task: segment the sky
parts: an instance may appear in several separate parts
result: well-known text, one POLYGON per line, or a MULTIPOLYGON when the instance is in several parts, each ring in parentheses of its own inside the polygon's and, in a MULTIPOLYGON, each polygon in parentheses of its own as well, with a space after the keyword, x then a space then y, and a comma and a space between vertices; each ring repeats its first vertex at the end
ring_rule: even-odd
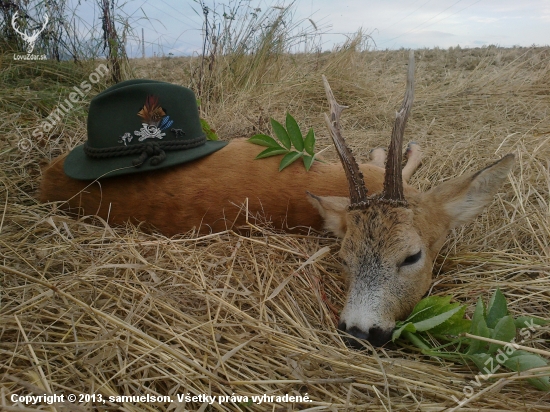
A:
MULTIPOLYGON (((318 44, 325 50, 331 50, 335 45, 340 44, 360 28, 372 37, 371 45, 377 49, 421 48, 478 47, 489 45, 498 45, 503 47, 536 45, 541 46, 550 44, 550 0, 388 0, 384 1, 362 0, 295 0, 291 7, 294 22, 302 21, 301 29, 316 32, 318 44)), ((122 6, 130 21, 133 30, 139 37, 143 28, 147 55, 187 55, 201 52, 203 17, 199 4, 192 0, 129 0, 122 6)), ((292 2, 245 0, 202 0, 211 9, 223 14, 223 6, 241 4, 241 9, 249 14, 258 8, 260 14, 271 7, 279 5, 288 6, 292 2)), ((141 56, 141 49, 136 40, 129 42, 128 52, 132 56, 141 56)), ((93 13, 84 9, 94 3, 89 0, 81 3, 81 11, 89 16, 93 13)))

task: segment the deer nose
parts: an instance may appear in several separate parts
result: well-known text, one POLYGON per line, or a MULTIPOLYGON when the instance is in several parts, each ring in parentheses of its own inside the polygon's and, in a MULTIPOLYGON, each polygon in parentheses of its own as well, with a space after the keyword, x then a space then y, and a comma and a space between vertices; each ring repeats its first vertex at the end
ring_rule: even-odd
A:
POLYGON ((345 322, 341 322, 338 326, 339 330, 347 333, 353 337, 346 337, 346 343, 351 347, 355 349, 362 349, 366 348, 361 344, 360 340, 366 340, 374 346, 381 346, 388 342, 391 338, 392 333, 392 329, 385 330, 377 326, 374 326, 365 331, 355 326, 347 328, 345 322))

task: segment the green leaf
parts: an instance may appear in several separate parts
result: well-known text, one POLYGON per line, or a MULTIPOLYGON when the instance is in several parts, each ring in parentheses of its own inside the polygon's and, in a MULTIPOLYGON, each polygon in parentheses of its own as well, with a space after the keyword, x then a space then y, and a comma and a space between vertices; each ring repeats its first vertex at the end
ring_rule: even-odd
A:
POLYGON ((205 134, 207 138, 207 140, 211 140, 215 141, 219 139, 214 129, 212 129, 207 121, 201 118, 200 121, 202 129, 205 134))
POLYGON ((288 150, 283 148, 268 148, 263 151, 257 155, 255 159, 260 159, 264 158, 278 155, 288 153, 288 150))
POLYGON ((419 321, 433 317, 441 313, 445 312, 445 307, 450 304, 451 296, 431 296, 421 300, 413 309, 411 315, 405 321, 419 321))
MULTIPOLYGON (((485 307, 481 297, 478 297, 478 298, 472 319, 472 323, 470 333, 472 334, 476 334, 475 331, 478 327, 478 323, 482 323, 487 327, 485 319, 485 307)), ((477 335, 480 336, 489 337, 489 334, 485 335, 477 335)))
POLYGON ((297 152, 293 151, 286 154, 281 161, 279 167, 279 171, 281 171, 292 163, 300 158, 304 154, 297 152))
POLYGON ((284 147, 289 150, 291 149, 291 142, 288 134, 285 128, 278 122, 272 118, 271 119, 271 124, 275 134, 284 147))
POLYGON ((507 315, 508 313, 507 305, 506 300, 499 288, 497 288, 491 298, 488 305, 487 312, 486 323, 489 328, 494 328, 500 319, 507 315))
POLYGON ((461 334, 470 330, 471 321, 467 319, 463 319, 466 311, 466 306, 460 306, 460 310, 455 313, 452 317, 442 324, 430 330, 430 334, 439 336, 446 335, 452 335, 456 336, 461 334))
MULTIPOLYGON (((458 319, 453 321, 450 320, 441 325, 431 330, 430 329, 430 334, 437 336, 448 335, 457 336, 461 334, 469 331, 471 326, 471 321, 467 319, 458 319)), ((458 311, 456 315, 461 314, 458 311)), ((460 316, 464 316, 463 314, 460 316)), ((454 318, 454 314, 452 318, 454 318)))
POLYGON ((422 321, 418 322, 414 322, 414 325, 417 331, 426 331, 431 329, 437 326, 442 324, 450 318, 462 308, 458 306, 452 309, 438 315, 422 321))
POLYGON ((521 316, 517 318, 514 321, 516 328, 520 329, 525 328, 532 328, 538 326, 544 326, 550 323, 550 320, 544 319, 528 316, 521 316))
POLYGON ((286 121, 286 126, 288 134, 292 143, 297 150, 297 151, 302 152, 304 149, 304 140, 302 134, 298 125, 295 119, 287 112, 286 121))
POLYGON ((314 128, 310 128, 306 137, 304 141, 304 148, 305 150, 309 155, 314 156, 315 139, 315 135, 313 129, 314 128))
POLYGON ((539 378, 528 378, 527 381, 532 385, 538 389, 542 391, 550 391, 550 377, 546 376, 543 376, 539 378))
POLYGON ((394 341, 398 339, 404 331, 407 331, 412 333, 416 332, 416 328, 414 326, 411 322, 407 322, 400 325, 393 330, 392 337, 392 341, 394 341))
MULTIPOLYGON (((521 350, 517 350, 509 356, 509 358, 502 363, 512 371, 521 372, 535 368, 547 366, 548 362, 540 356, 521 350)), ((546 376, 535 378, 530 378, 526 380, 539 390, 550 391, 550 377, 546 376)))
POLYGON ((304 154, 303 157, 303 162, 307 172, 309 170, 315 159, 315 156, 309 156, 304 154))
MULTIPOLYGON (((392 335, 392 341, 403 338, 420 348, 423 354, 464 362, 467 358, 478 366, 485 380, 504 366, 512 371, 521 372, 534 368, 548 366, 548 360, 526 351, 515 349, 516 327, 526 329, 537 325, 550 324, 549 320, 525 316, 519 318, 515 320, 508 313, 506 300, 503 294, 497 289, 490 300, 487 311, 481 297, 478 298, 472 321, 463 318, 466 308, 456 303, 450 303, 450 297, 432 297, 424 299, 417 304, 408 319, 404 321, 398 321, 392 335), (427 340, 422 332, 427 330, 432 337, 439 335, 458 335, 467 330, 474 336, 496 339, 504 344, 492 344, 472 338, 455 338, 432 349, 433 342, 427 340), (461 346, 464 342, 469 345, 466 355, 462 352, 461 346), (492 327, 487 326, 490 319, 492 327)), ((550 391, 550 376, 537 376, 525 379, 539 390, 550 391)))
POLYGON ((259 145, 267 147, 275 148, 279 148, 283 149, 273 138, 264 134, 257 134, 248 139, 248 142, 259 145))
POLYGON ((402 334, 405 339, 406 339, 414 345, 421 349, 425 350, 429 350, 431 349, 427 342, 420 336, 410 332, 406 330, 404 330, 402 334))
MULTIPOLYGON (((490 334, 490 330, 487 326, 484 315, 485 309, 482 299, 479 296, 476 306, 472 320, 470 330, 470 334, 483 337, 489 338, 490 334)), ((470 345, 467 354, 471 355, 480 353, 481 352, 485 352, 485 348, 487 347, 487 343, 479 340, 477 340, 473 339, 469 339, 470 345)))
MULTIPOLYGON (((497 340, 502 341, 508 343, 515 339, 516 335, 516 328, 512 316, 505 316, 497 323, 492 333, 491 338, 497 340)), ((497 349, 503 346, 498 344, 492 343, 489 347, 488 353, 493 353, 497 351, 497 349)))
POLYGON ((476 364, 476 365, 481 372, 486 373, 485 368, 491 373, 496 373, 495 367, 499 364, 494 359, 492 363, 486 361, 492 356, 486 353, 477 353, 465 357, 469 359, 476 364))

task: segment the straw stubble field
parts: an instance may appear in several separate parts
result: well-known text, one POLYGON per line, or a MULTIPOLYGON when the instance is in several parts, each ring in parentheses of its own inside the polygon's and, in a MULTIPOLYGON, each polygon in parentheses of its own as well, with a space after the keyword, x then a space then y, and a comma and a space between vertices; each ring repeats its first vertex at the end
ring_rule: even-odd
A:
MULTIPOLYGON (((35 62, 14 62, 4 55, 0 69, 3 78, 0 150, 1 159, 0 282, 0 409, 13 410, 10 394, 101 394, 104 399, 116 395, 228 396, 227 402, 137 403, 106 400, 106 404, 58 404, 41 408, 52 410, 258 410, 303 410, 430 411, 453 410, 478 369, 424 356, 411 348, 390 346, 359 352, 346 347, 336 330, 336 317, 343 304, 345 282, 337 260, 338 241, 328 235, 304 231, 302 235, 286 234, 264 222, 251 222, 248 235, 231 230, 209 235, 191 233, 169 238, 131 226, 114 227, 92 215, 75 220, 53 204, 40 205, 35 199, 41 165, 85 140, 85 104, 67 116, 45 141, 34 141, 30 150, 22 151, 17 145, 95 66, 78 67, 35 62), (250 396, 306 396, 311 402, 251 402, 250 396), (326 253, 314 256, 323 247, 326 253)), ((497 286, 506 294, 511 312, 550 318, 550 202, 550 50, 546 48, 486 49, 417 50, 416 99, 404 138, 421 144, 426 156, 411 184, 423 190, 452 177, 484 166, 513 151, 518 159, 512 174, 494 201, 474 223, 453 232, 435 264, 432 294, 451 294, 472 311, 478 295, 486 300, 497 286)), ((407 51, 359 52, 351 49, 317 55, 279 56, 253 84, 228 76, 220 78, 210 97, 202 101, 202 113, 224 140, 266 130, 268 116, 281 120, 287 110, 305 127, 315 127, 319 149, 331 145, 320 114, 327 110, 320 74, 326 74, 338 100, 350 107, 343 115, 344 134, 359 159, 367 160, 369 148, 388 144, 394 114, 404 92, 407 51)), ((537 411, 550 409, 549 395, 533 388, 521 377, 503 373, 481 384, 461 410, 537 411)), ((193 86, 193 59, 152 59, 130 62, 132 75, 193 86)), ((549 327, 540 327, 525 344, 548 351, 549 327)), ((334 152, 329 148, 324 157, 335 160, 334 152)), ((107 86, 98 84, 93 94, 107 86)))

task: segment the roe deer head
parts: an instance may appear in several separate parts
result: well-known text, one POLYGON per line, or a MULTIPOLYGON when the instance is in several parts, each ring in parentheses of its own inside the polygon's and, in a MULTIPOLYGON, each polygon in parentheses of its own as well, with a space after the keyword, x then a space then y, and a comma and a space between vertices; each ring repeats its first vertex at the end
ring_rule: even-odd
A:
POLYGON ((341 135, 339 118, 344 107, 337 103, 327 81, 323 78, 331 113, 329 117, 325 115, 327 124, 348 180, 350 199, 334 197, 321 197, 310 194, 310 200, 324 218, 326 228, 342 238, 341 248, 339 253, 348 275, 347 294, 338 327, 353 337, 348 340, 352 346, 362 347, 357 339, 367 340, 374 345, 381 345, 389 340, 396 321, 406 317, 427 291, 431 283, 431 274, 433 262, 447 235, 452 228, 469 222, 475 218, 491 200, 505 179, 514 162, 514 155, 510 154, 488 167, 474 174, 463 176, 447 181, 425 193, 411 193, 406 199, 403 193, 403 182, 401 166, 402 156, 401 151, 404 129, 412 106, 414 91, 414 55, 412 50, 410 54, 406 93, 401 109, 396 115, 386 164, 383 189, 381 193, 369 196, 359 167, 341 135))

